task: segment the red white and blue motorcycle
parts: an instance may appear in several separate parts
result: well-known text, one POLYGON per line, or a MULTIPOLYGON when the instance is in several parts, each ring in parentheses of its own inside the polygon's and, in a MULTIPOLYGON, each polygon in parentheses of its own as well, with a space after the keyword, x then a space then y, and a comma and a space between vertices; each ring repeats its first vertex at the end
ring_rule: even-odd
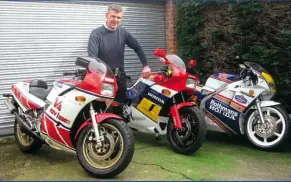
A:
POLYGON ((48 88, 47 83, 41 80, 24 81, 12 85, 12 92, 3 94, 5 98, 5 103, 11 113, 15 115, 14 133, 16 141, 21 151, 28 153, 33 153, 40 149, 44 143, 56 149, 76 153, 79 161, 84 170, 96 177, 114 177, 123 171, 131 161, 134 153, 134 142, 132 132, 120 116, 105 112, 110 105, 114 98, 117 90, 117 86, 115 77, 110 69, 105 63, 100 60, 87 57, 78 57, 76 61, 76 65, 83 67, 71 72, 64 73, 64 75, 74 75, 76 79, 64 79, 55 81, 52 88, 48 88))
POLYGON ((205 115, 207 125, 207 129, 220 132, 237 135, 245 135, 254 147, 265 150, 275 148, 284 142, 290 132, 290 119, 284 108, 277 102, 270 100, 276 92, 276 87, 271 75, 263 68, 259 64, 251 62, 246 62, 240 65, 242 69, 241 74, 237 75, 222 73, 217 73, 210 76, 207 80, 205 86, 197 86, 197 92, 191 99, 196 100, 200 105, 200 109, 205 115))
MULTIPOLYGON (((181 58, 173 54, 167 54, 163 49, 156 49, 154 55, 160 58, 161 63, 165 64, 165 66, 157 72, 152 73, 148 78, 140 78, 132 85, 128 87, 126 101, 124 104, 124 114, 123 116, 128 125, 134 130, 155 135, 166 135, 171 146, 175 152, 188 155, 197 151, 202 145, 205 139, 206 133, 205 121, 195 103, 186 101, 187 96, 194 94, 196 85, 199 81, 197 77, 187 72, 185 64, 181 58)), ((193 60, 191 60, 195 66, 193 60)))

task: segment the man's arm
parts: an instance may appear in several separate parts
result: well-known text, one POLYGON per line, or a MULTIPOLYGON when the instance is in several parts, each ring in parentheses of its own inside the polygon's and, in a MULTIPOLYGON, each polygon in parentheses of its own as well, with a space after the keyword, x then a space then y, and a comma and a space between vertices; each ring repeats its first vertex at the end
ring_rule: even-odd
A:
POLYGON ((96 33, 97 32, 93 30, 90 35, 87 48, 89 58, 90 57, 97 58, 98 56, 99 41, 98 36, 96 33))
POLYGON ((142 48, 135 37, 133 37, 126 29, 125 31, 126 41, 126 45, 132 49, 136 52, 143 66, 143 67, 148 66, 147 60, 144 52, 142 48))

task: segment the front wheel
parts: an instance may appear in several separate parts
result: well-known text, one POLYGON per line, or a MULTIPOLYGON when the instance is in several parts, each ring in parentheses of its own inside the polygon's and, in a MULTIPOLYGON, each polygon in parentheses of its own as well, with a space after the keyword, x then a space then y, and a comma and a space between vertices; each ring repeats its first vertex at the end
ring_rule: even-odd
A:
POLYGON ((247 119, 245 126, 246 135, 251 144, 255 147, 262 150, 270 150, 275 148, 279 146, 284 142, 288 135, 289 127, 289 117, 285 110, 280 106, 274 106, 270 107, 262 107, 262 111, 265 123, 263 125, 260 121, 259 114, 256 109, 251 113, 247 119))
POLYGON ((202 145, 205 140, 206 134, 206 123, 199 110, 195 107, 184 107, 180 109, 179 110, 179 111, 182 123, 182 129, 177 130, 174 126, 173 120, 172 117, 169 121, 167 129, 167 137, 170 144, 174 151, 181 154, 189 155, 197 151, 202 145))
POLYGON ((132 132, 126 124, 125 122, 119 120, 111 119, 107 119, 107 120, 98 125, 100 133, 103 133, 104 139, 101 146, 97 145, 95 137, 94 129, 90 126, 85 127, 80 133, 76 143, 76 147, 78 159, 83 169, 93 176, 100 178, 110 178, 114 177, 123 171, 128 166, 132 159, 134 152, 134 141, 132 132))

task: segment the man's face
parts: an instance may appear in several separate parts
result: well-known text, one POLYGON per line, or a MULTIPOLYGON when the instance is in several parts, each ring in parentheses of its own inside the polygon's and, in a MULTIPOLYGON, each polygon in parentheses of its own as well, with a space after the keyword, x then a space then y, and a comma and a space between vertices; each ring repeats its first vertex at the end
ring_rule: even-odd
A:
POLYGON ((111 10, 106 13, 107 25, 110 29, 115 30, 119 25, 121 21, 123 14, 123 12, 119 12, 118 14, 115 10, 111 10))

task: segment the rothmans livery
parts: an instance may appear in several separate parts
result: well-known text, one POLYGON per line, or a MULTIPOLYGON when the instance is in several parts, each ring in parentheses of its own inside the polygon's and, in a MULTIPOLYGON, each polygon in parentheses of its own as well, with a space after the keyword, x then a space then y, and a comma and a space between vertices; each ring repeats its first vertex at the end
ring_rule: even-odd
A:
POLYGON ((270 100, 276 91, 275 84, 271 76, 266 70, 256 63, 247 62, 241 66, 242 70, 240 75, 236 75, 224 73, 215 73, 208 78, 205 85, 197 86, 196 93, 201 111, 205 114, 205 118, 207 125, 207 129, 215 131, 238 135, 246 135, 253 146, 262 149, 271 149, 276 147, 283 143, 289 131, 289 119, 284 109, 281 108, 280 103, 276 102, 270 100))

